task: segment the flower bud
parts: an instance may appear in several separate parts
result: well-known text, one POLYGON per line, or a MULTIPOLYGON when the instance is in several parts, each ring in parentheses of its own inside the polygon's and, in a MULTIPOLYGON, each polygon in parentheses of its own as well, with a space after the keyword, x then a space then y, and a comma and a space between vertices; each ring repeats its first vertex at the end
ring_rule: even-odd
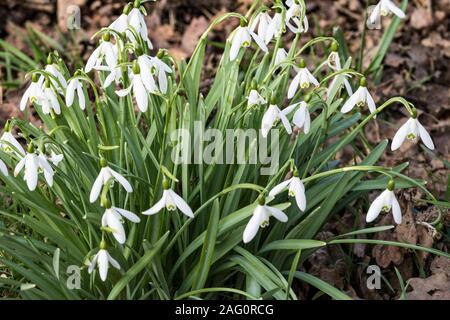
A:
POLYGON ((134 60, 132 66, 133 75, 134 74, 140 74, 140 68, 138 64, 137 60, 134 60))
POLYGON ((264 206, 266 202, 264 195, 260 195, 257 200, 259 205, 264 206))
POLYGON ((104 33, 102 37, 103 41, 108 42, 110 41, 110 34, 111 33, 108 32, 104 33))

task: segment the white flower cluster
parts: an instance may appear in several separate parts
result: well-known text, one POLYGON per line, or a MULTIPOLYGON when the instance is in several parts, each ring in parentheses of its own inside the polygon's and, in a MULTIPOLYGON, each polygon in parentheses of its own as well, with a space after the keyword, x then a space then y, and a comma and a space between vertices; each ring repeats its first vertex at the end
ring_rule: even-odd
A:
MULTIPOLYGON (((141 113, 148 110, 149 94, 162 95, 167 93, 172 84, 172 69, 167 62, 164 51, 159 51, 155 57, 146 53, 154 48, 148 34, 142 7, 139 1, 135 1, 134 5, 128 4, 120 17, 104 30, 99 44, 87 61, 84 70, 78 70, 71 79, 66 79, 56 56, 50 55, 45 69, 32 75, 32 81, 19 104, 22 111, 30 103, 40 106, 44 114, 54 117, 61 114, 63 101, 70 108, 76 101, 82 110, 89 108, 89 97, 84 83, 92 82, 86 74, 94 70, 103 76, 102 89, 126 84, 125 88, 115 91, 119 97, 134 97, 141 113), (136 58, 131 63, 123 53, 124 48, 133 52, 136 58)), ((294 68, 296 73, 289 86, 286 97, 293 102, 283 110, 280 100, 265 87, 253 86, 248 94, 248 108, 256 108, 267 105, 261 124, 262 136, 267 137, 272 129, 280 120, 288 135, 293 132, 290 117, 293 112, 292 124, 308 135, 311 125, 310 104, 313 94, 321 85, 302 58, 294 68), (298 101, 299 91, 305 93, 303 101, 298 101), (312 92, 306 92, 312 86, 312 92)), ((229 51, 229 60, 234 61, 238 58, 242 48, 248 48, 253 40, 265 54, 270 54, 269 46, 273 40, 278 41, 287 30, 297 34, 307 32, 309 27, 304 1, 288 0, 285 8, 279 1, 271 13, 267 8, 257 13, 248 25, 246 20, 242 17, 240 25, 230 36, 229 51)), ((34 142, 29 143, 26 152, 11 132, 11 126, 7 125, 0 141, 0 146, 19 159, 14 171, 16 177, 21 171, 29 191, 33 191, 37 188, 40 173, 42 173, 49 188, 53 187, 54 169, 63 158, 62 154, 55 154, 54 146, 41 144, 36 148, 34 142)), ((123 219, 139 224, 140 219, 135 213, 111 205, 107 194, 115 180, 129 193, 133 192, 133 186, 123 175, 112 168, 104 158, 100 158, 100 170, 90 190, 89 201, 94 204, 98 199, 105 210, 101 219, 102 233, 110 233, 120 245, 124 245, 127 239, 123 219)), ((370 113, 377 114, 377 107, 367 88, 367 79, 361 78, 358 89, 353 92, 349 77, 343 70, 336 43, 332 43, 332 51, 325 64, 336 74, 327 91, 335 90, 340 78, 349 96, 341 109, 342 114, 349 112, 356 107, 368 106, 370 113)), ((285 213, 266 204, 266 198, 262 195, 243 234, 243 242, 248 243, 255 237, 259 229, 267 226, 271 216, 284 223, 289 219, 285 213)), ((185 200, 171 189, 169 181, 164 179, 162 185, 162 197, 149 209, 143 212, 144 215, 153 215, 164 209, 172 211, 177 209, 190 218, 194 218, 194 213, 185 200)), ((399 129, 392 142, 392 150, 398 149, 405 139, 415 139, 420 137, 428 148, 435 149, 431 137, 417 119, 417 112, 413 110, 411 119, 399 129)), ((271 199, 287 189, 289 196, 294 197, 298 208, 304 212, 307 207, 305 187, 297 169, 293 168, 293 177, 272 188, 268 195, 271 199)), ((367 215, 367 222, 373 221, 382 210, 388 211, 392 208, 395 221, 401 224, 401 212, 393 191, 395 184, 390 182, 387 189, 373 203, 367 215)), ((109 264, 120 270, 120 264, 108 253, 103 234, 99 249, 90 263, 87 271, 91 272, 98 266, 100 278, 106 281, 109 264)), ((274 70, 283 69, 286 63, 294 58, 283 48, 277 45, 273 53, 274 70)), ((400 16, 399 12, 391 1, 381 0, 374 14, 384 14, 389 10, 400 16)), ((7 165, 0 160, 0 171, 5 177, 8 173, 7 165)))

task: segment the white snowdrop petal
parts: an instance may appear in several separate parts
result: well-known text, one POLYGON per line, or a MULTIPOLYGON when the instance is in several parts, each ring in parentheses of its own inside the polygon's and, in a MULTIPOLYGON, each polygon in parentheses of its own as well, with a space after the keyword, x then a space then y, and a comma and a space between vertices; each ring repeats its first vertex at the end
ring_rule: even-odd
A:
POLYGON ((98 254, 96 254, 93 258, 89 265, 88 269, 88 273, 91 274, 95 267, 97 263, 98 258, 98 254))
POLYGON ((260 220, 260 215, 256 215, 254 211, 253 215, 247 224, 245 229, 243 233, 243 243, 247 243, 251 242, 256 235, 259 229, 261 221, 260 220))
POLYGON ((291 179, 284 181, 279 184, 276 186, 269 192, 269 196, 271 197, 275 196, 280 193, 284 191, 289 185, 291 181, 291 179))
POLYGON ((347 101, 344 105, 341 110, 342 113, 347 113, 353 109, 355 105, 359 102, 360 95, 361 93, 361 89, 364 89, 360 87, 347 101))
POLYGON ((404 19, 405 17, 405 13, 399 8, 391 1, 389 0, 385 0, 385 4, 390 11, 394 14, 401 19, 404 19))
POLYGON ((230 50, 230 61, 234 61, 237 57, 239 53, 242 43, 242 36, 243 30, 240 26, 235 32, 235 33, 232 38, 232 42, 230 50))
POLYGON ((408 120, 405 124, 404 123, 396 133, 392 141, 391 148, 392 151, 398 150, 405 140, 407 136, 409 131, 410 121, 408 120))
POLYGON ((115 268, 119 270, 121 269, 120 265, 117 260, 115 260, 107 251, 108 260, 111 265, 115 268))
POLYGON ((394 220, 397 224, 401 224, 402 222, 402 218, 401 209, 397 199, 396 198, 394 194, 392 197, 392 212, 394 219, 394 220))
POLYGON ((8 176, 8 171, 7 167, 3 161, 1 159, 0 161, 0 171, 4 176, 8 176))
POLYGON ((114 210, 115 210, 121 215, 130 221, 134 223, 139 223, 140 221, 140 219, 137 215, 130 211, 123 209, 115 207, 114 206, 114 210))
POLYGON ((287 222, 288 220, 288 218, 286 214, 280 210, 276 208, 268 206, 265 206, 265 209, 269 211, 273 217, 280 221, 281 222, 287 222))
POLYGON ((133 92, 136 99, 137 104, 141 112, 146 112, 148 108, 148 97, 147 92, 142 82, 140 75, 135 75, 134 79, 133 80, 133 92))
POLYGON ((154 206, 147 210, 142 213, 145 215, 153 215, 161 211, 165 206, 166 204, 165 197, 163 194, 163 196, 154 206))
POLYGON ((65 100, 66 104, 68 107, 72 106, 74 99, 75 88, 76 80, 71 80, 68 85, 66 91, 66 95, 65 100))
POLYGON ((112 169, 110 168, 108 168, 109 173, 123 186, 125 190, 129 193, 133 192, 133 189, 131 185, 123 176, 112 169))
POLYGON ((102 167, 102 169, 94 182, 94 183, 91 189, 90 196, 90 201, 91 203, 95 202, 100 194, 102 187, 104 183, 104 170, 102 167))
POLYGON ((169 193, 175 203, 175 204, 180 211, 186 215, 191 218, 194 218, 194 215, 191 208, 189 206, 184 199, 173 191, 172 190, 168 190, 169 193))
POLYGON ((102 281, 105 281, 107 277, 108 269, 109 268, 108 255, 106 250, 101 249, 98 253, 98 258, 97 262, 98 264, 100 277, 102 281))
POLYGON ((126 240, 126 236, 125 231, 121 222, 117 217, 110 213, 106 213, 106 225, 114 231, 112 233, 114 237, 120 244, 124 244, 126 240))
POLYGON ((433 141, 429 133, 428 132, 419 121, 416 121, 419 130, 419 134, 422 141, 425 145, 425 146, 431 150, 434 150, 435 148, 433 141))
POLYGON ((366 216, 366 222, 370 223, 376 219, 381 211, 382 208, 384 203, 385 193, 383 192, 373 201, 370 207, 366 216))

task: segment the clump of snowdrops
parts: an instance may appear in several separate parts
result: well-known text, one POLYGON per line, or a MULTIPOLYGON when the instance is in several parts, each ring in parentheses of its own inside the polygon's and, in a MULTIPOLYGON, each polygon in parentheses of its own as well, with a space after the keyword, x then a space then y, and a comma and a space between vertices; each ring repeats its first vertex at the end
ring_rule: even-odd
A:
MULTIPOLYGON (((30 83, 18 107, 24 111, 34 110, 42 125, 38 127, 23 119, 9 119, 1 136, 0 164, 3 193, 11 199, 2 211, 1 262, 9 275, 0 281, 23 298, 76 299, 157 299, 210 298, 297 299, 292 286, 295 278, 306 282, 335 299, 348 299, 345 294, 318 278, 296 270, 314 251, 323 246, 371 242, 354 236, 388 230, 394 226, 373 226, 325 241, 314 240, 324 223, 349 206, 353 206, 355 225, 360 225, 359 220, 375 221, 381 212, 392 212, 396 224, 402 223, 402 212, 396 196, 401 188, 422 188, 430 201, 435 200, 422 181, 407 177, 401 173, 409 164, 403 163, 394 168, 375 166, 392 138, 391 149, 396 150, 407 140, 421 140, 429 149, 434 150, 433 140, 419 121, 419 111, 401 96, 377 102, 372 98, 370 75, 377 70, 404 13, 390 1, 381 1, 368 19, 374 20, 392 10, 397 16, 383 39, 382 48, 367 71, 352 69, 352 58, 345 53, 343 39, 323 36, 302 44, 302 35, 310 29, 303 0, 278 1, 267 7, 256 1, 246 16, 230 13, 216 19, 200 39, 189 62, 175 60, 163 48, 154 48, 147 31, 144 5, 139 0, 126 5, 121 16, 93 36, 98 43, 83 69, 71 71, 56 52, 50 52, 46 67, 29 71, 30 83), (261 175, 262 163, 232 163, 174 162, 172 155, 179 142, 172 134, 177 129, 189 130, 195 143, 194 123, 200 122, 203 130, 214 128, 223 133, 228 129, 256 129, 268 140, 278 129, 279 167, 272 175, 261 175), (202 94, 200 88, 204 58, 210 32, 218 23, 238 19, 240 25, 230 34, 211 86, 202 94), (364 136, 364 127, 387 108, 404 108, 411 116, 394 137, 388 137, 376 146, 370 146, 364 136), (347 166, 336 159, 336 154, 349 144, 354 149, 355 160, 347 166), (368 193, 379 188, 380 194, 372 203, 368 203, 368 193), (313 56, 315 47, 324 48, 325 56, 313 56), (289 33, 294 35, 292 43, 285 41, 289 33)), ((395 245, 447 255, 436 250, 400 243, 374 240, 370 243, 395 245)), ((247 141, 245 156, 249 158, 252 141, 247 141)), ((439 224, 439 218, 427 225, 432 228, 439 224)), ((202 142, 199 149, 204 152, 207 142, 202 142)))

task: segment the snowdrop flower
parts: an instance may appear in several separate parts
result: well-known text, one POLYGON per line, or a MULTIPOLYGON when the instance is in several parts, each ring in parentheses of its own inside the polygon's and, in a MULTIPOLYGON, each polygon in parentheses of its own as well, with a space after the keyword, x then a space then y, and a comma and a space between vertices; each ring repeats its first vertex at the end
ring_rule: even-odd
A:
POLYGON ((289 87, 288 92, 288 99, 289 99, 293 98, 297 91, 299 87, 303 89, 308 88, 312 84, 316 86, 319 86, 319 82, 317 80, 306 67, 305 61, 302 59, 300 62, 298 72, 297 74, 292 81, 289 87))
POLYGON ((8 176, 8 174, 9 176, 7 167, 4 162, 0 159, 0 171, 4 176, 8 176))
POLYGON ((105 66, 95 66, 94 69, 98 71, 102 71, 109 72, 104 81, 102 87, 106 89, 107 88, 115 81, 116 84, 119 84, 122 79, 122 67, 117 65, 113 67, 105 66))
POLYGON ((279 65, 284 62, 286 61, 288 54, 286 50, 283 48, 281 47, 276 50, 276 54, 275 58, 274 63, 275 66, 279 65))
POLYGON ((37 74, 33 74, 32 77, 32 81, 30 85, 25 92, 21 99, 20 104, 20 111, 24 111, 29 101, 31 103, 35 100, 40 96, 42 95, 42 84, 39 83, 39 79, 37 74))
MULTIPOLYGON (((305 100, 301 102, 293 105, 295 107, 300 106, 294 114, 293 119, 293 123, 299 128, 303 128, 304 133, 308 135, 310 128, 311 124, 311 120, 309 111, 308 104, 305 100)), ((309 99, 304 99, 307 100, 309 99)))
POLYGON ((17 154, 18 156, 22 157, 25 155, 25 151, 21 145, 13 135, 10 131, 10 125, 8 122, 5 126, 5 130, 1 137, 0 138, 0 148, 1 148, 7 152, 13 152, 17 154))
POLYGON ((341 110, 342 113, 347 113, 353 109, 355 105, 362 107, 367 104, 370 111, 373 114, 376 110, 376 106, 374 101, 372 97, 367 88, 367 82, 365 78, 362 78, 360 82, 360 86, 356 92, 350 97, 344 105, 341 110))
POLYGON ((124 8, 122 14, 114 21, 110 24, 109 29, 111 29, 119 33, 124 33, 128 27, 128 20, 129 16, 128 16, 131 10, 132 9, 131 4, 127 4, 124 8))
POLYGON ((66 90, 66 105, 69 107, 73 105, 75 92, 77 92, 78 99, 79 105, 82 110, 85 110, 86 105, 84 91, 83 92, 83 87, 80 80, 77 78, 72 78, 74 79, 70 80, 66 90))
POLYGON ((111 206, 111 205, 108 199, 105 205, 106 209, 102 217, 101 221, 102 227, 107 227, 111 229, 114 237, 120 244, 124 244, 126 240, 126 236, 124 228, 122 222, 122 217, 134 223, 139 223, 140 219, 137 215, 127 210, 118 208, 111 206))
POLYGON ((64 159, 64 155, 62 154, 55 154, 55 153, 52 149, 50 157, 47 159, 51 162, 56 166, 64 159))
POLYGON ((15 168, 14 173, 15 178, 24 167, 25 169, 23 178, 26 182, 28 187, 30 191, 34 191, 37 185, 38 177, 38 168, 39 168, 37 155, 34 152, 33 147, 29 147, 28 152, 18 163, 15 168))
POLYGON ((98 176, 95 181, 92 187, 90 194, 90 201, 91 203, 95 202, 98 198, 100 194, 102 187, 107 184, 110 179, 114 179, 120 183, 128 193, 131 193, 133 190, 131 185, 123 176, 112 169, 108 166, 106 159, 102 158, 100 160, 101 169, 98 176))
POLYGON ((298 207, 301 211, 305 211, 306 207, 306 201, 305 188, 301 180, 298 176, 298 172, 296 169, 294 172, 294 176, 288 180, 281 183, 276 186, 269 192, 269 196, 275 196, 280 193, 287 189, 289 197, 295 197, 296 202, 298 207))
POLYGON ((288 216, 280 210, 266 205, 264 197, 260 197, 258 200, 258 205, 253 212, 253 214, 246 227, 243 234, 243 242, 248 243, 253 240, 257 233, 260 227, 264 228, 268 226, 271 215, 281 222, 288 222, 288 216))
POLYGON ((280 8, 277 8, 274 16, 270 22, 267 30, 265 39, 264 40, 267 45, 274 37, 277 38, 283 33, 285 32, 285 27, 283 21, 283 14, 280 8))
POLYGON ((263 138, 267 137, 269 132, 276 123, 277 123, 280 119, 287 133, 290 134, 292 133, 292 129, 289 121, 286 116, 296 107, 294 106, 290 106, 282 110, 281 111, 273 99, 269 107, 263 116, 262 121, 261 131, 263 138))
POLYGON ((113 45, 110 41, 110 33, 105 33, 102 38, 102 40, 99 45, 94 51, 89 58, 86 64, 85 68, 85 72, 88 73, 94 68, 102 65, 104 59, 108 67, 113 68, 117 65, 117 47, 113 45))
POLYGON ((167 74, 172 73, 172 69, 165 63, 161 59, 163 56, 164 52, 160 51, 155 58, 147 55, 140 55, 138 58, 138 64, 142 73, 146 73, 145 77, 149 79, 145 80, 152 82, 147 84, 148 89, 153 92, 158 91, 154 80, 153 76, 157 74, 159 89, 160 92, 164 94, 167 93, 168 83, 167 74))
POLYGON ((261 104, 266 104, 267 102, 259 93, 256 89, 257 88, 253 88, 250 92, 248 98, 248 102, 247 107, 250 108, 256 106, 263 105, 261 104))
POLYGON ((267 12, 268 11, 262 11, 255 17, 251 24, 250 29, 250 30, 254 31, 255 30, 257 25, 258 25, 258 29, 257 33, 261 40, 267 39, 266 38, 267 33, 271 20, 272 20, 270 16, 267 12))
POLYGON ((49 187, 52 187, 53 185, 54 170, 53 170, 48 161, 46 155, 41 152, 39 152, 38 156, 37 156, 39 168, 44 174, 45 180, 46 180, 49 187))
POLYGON ((106 245, 103 240, 100 245, 100 249, 96 255, 93 258, 89 265, 88 269, 88 273, 91 274, 95 267, 98 265, 99 273, 100 277, 102 281, 105 281, 107 277, 109 266, 110 263, 114 268, 120 270, 120 266, 118 262, 114 259, 111 256, 106 249, 106 245))
POLYGON ((365 220, 369 223, 375 220, 378 216, 381 211, 388 212, 392 209, 394 220, 397 224, 401 224, 402 220, 401 208, 397 200, 393 191, 395 187, 395 182, 391 179, 388 184, 387 189, 380 194, 373 202, 370 207, 365 220))
MULTIPOLYGON (((139 8, 140 8, 140 3, 136 2, 135 3, 134 8, 131 10, 128 16, 128 25, 136 30, 136 31, 147 44, 149 49, 153 49, 153 45, 148 36, 148 32, 146 23, 145 22, 144 16, 139 8)), ((128 35, 128 38, 134 43, 138 42, 134 39, 134 35, 130 32, 126 34, 128 35)))
MULTIPOLYGON (((55 78, 59 80, 57 82, 54 78, 50 77, 49 78, 53 86, 53 87, 57 89, 59 93, 63 93, 67 86, 67 84, 66 80, 60 71, 60 67, 56 64, 54 63, 50 63, 46 65, 45 70, 46 71, 55 77, 55 78)), ((41 84, 45 81, 45 77, 41 76, 39 80, 41 84)), ((51 62, 52 58, 50 56, 47 62, 51 62)))
POLYGON ((306 15, 303 17, 303 21, 301 20, 302 16, 303 6, 298 0, 295 0, 290 2, 292 4, 288 7, 291 7, 287 10, 286 15, 286 24, 289 29, 294 33, 307 32, 309 28, 309 23, 307 18, 306 15))
POLYGON ((52 187, 53 181, 54 172, 47 160, 45 156, 41 153, 37 154, 34 151, 34 147, 32 143, 30 143, 26 154, 18 163, 15 168, 14 173, 15 178, 22 170, 24 167, 24 174, 23 178, 26 182, 28 187, 30 191, 34 191, 36 188, 38 180, 38 173, 42 171, 49 187, 52 187))
POLYGON ((400 148, 400 147, 406 139, 413 140, 420 138, 427 148, 434 151, 435 147, 433 141, 430 135, 420 122, 418 121, 415 109, 413 116, 404 124, 400 128, 395 135, 392 142, 391 146, 391 150, 394 151, 400 148))
POLYGON ((380 16, 386 16, 390 13, 394 14, 401 19, 405 19, 405 13, 399 8, 390 0, 380 0, 378 4, 376 5, 369 18, 369 23, 373 24, 380 20, 380 16))
POLYGON ((166 179, 163 182, 163 193, 162 197, 154 206, 147 210, 142 213, 145 215, 153 215, 161 211, 165 207, 169 211, 173 211, 177 208, 184 214, 190 218, 195 218, 192 210, 182 197, 181 197, 169 188, 169 183, 166 179))
POLYGON ((42 110, 44 114, 50 114, 53 112, 58 115, 61 113, 61 110, 57 95, 54 91, 50 86, 50 81, 47 79, 44 84, 44 87, 42 93, 38 98, 37 96, 37 102, 42 106, 42 110))
POLYGON ((153 79, 149 73, 145 72, 141 72, 141 69, 138 64, 135 59, 132 69, 133 71, 130 75, 131 81, 131 85, 127 88, 121 90, 115 91, 118 96, 123 97, 127 96, 133 89, 133 94, 136 100, 137 105, 141 112, 146 112, 148 108, 148 92, 157 92, 153 79))
POLYGON ((266 45, 262 39, 247 26, 245 26, 245 22, 241 19, 241 24, 233 33, 231 37, 230 61, 234 61, 237 57, 241 48, 241 47, 245 48, 249 47, 251 43, 253 38, 258 45, 261 49, 263 51, 267 53, 268 49, 266 45))
MULTIPOLYGON (((333 70, 338 72, 342 70, 342 68, 340 58, 338 52, 337 43, 333 42, 332 47, 332 51, 328 57, 327 62, 328 66, 333 70)), ((335 86, 340 77, 343 77, 343 83, 346 89, 349 96, 352 96, 353 92, 352 88, 347 78, 350 75, 342 74, 337 75, 339 76, 334 77, 328 89, 329 93, 335 86)))

